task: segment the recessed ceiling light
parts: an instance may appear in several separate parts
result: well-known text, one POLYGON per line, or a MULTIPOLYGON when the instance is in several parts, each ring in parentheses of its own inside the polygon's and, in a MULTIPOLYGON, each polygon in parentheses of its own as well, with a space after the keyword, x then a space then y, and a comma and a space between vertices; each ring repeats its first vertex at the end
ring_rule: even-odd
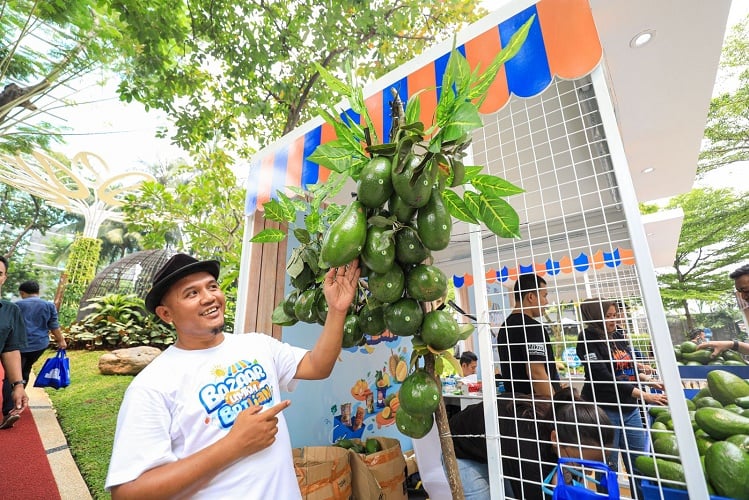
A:
POLYGON ((647 174, 651 173, 655 171, 655 168, 653 167, 648 167, 641 170, 641 173, 646 174, 647 174))
POLYGON ((648 29, 639 33, 632 38, 629 44, 631 48, 639 48, 643 46, 652 41, 655 36, 656 31, 652 29, 648 29))

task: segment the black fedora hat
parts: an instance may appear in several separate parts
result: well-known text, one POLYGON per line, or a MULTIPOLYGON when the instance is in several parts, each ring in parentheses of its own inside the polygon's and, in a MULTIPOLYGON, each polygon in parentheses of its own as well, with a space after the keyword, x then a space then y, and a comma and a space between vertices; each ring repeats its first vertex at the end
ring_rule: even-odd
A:
POLYGON ((162 297, 175 282, 188 275, 200 272, 207 272, 217 279, 218 279, 220 268, 219 262, 215 260, 200 261, 184 253, 178 253, 171 257, 156 274, 153 279, 153 284, 146 296, 145 301, 146 309, 155 315, 155 309, 160 305, 162 297))

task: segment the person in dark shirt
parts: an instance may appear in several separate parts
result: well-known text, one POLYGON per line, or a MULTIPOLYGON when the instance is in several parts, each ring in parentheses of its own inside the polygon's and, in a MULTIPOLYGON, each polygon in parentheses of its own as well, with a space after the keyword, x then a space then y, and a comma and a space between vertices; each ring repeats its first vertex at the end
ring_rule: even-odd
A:
POLYGON ((544 308, 548 303, 546 281, 537 275, 531 273, 519 275, 514 287, 515 307, 500 328, 497 339, 501 380, 504 384, 505 390, 509 392, 551 397, 553 393, 560 389, 559 378, 551 342, 548 333, 535 318, 542 316, 544 308))
MULTIPOLYGON (((505 479, 505 496, 511 498, 542 499, 544 483, 553 484, 556 477, 554 470, 559 457, 571 457, 602 462, 603 458, 603 448, 611 445, 615 436, 607 415, 593 404, 578 398, 569 387, 556 392, 553 402, 520 394, 505 394, 498 398, 499 429, 502 472, 505 479)), ((486 437, 478 437, 486 434, 482 402, 467 408, 450 419, 449 424, 466 500, 483 499, 490 497, 486 437)))
POLYGON ((38 282, 31 280, 19 284, 19 292, 22 298, 15 303, 21 310, 27 332, 27 346, 21 350, 22 366, 22 377, 28 384, 31 368, 48 347, 50 343, 50 332, 55 338, 58 348, 66 349, 67 345, 59 324, 57 309, 53 303, 39 298, 40 288, 38 282))
MULTIPOLYGON (((636 457, 646 451, 647 438, 640 412, 640 400, 653 405, 666 405, 668 401, 666 395, 662 393, 655 394, 643 389, 638 380, 638 372, 631 352, 615 334, 618 321, 618 313, 615 302, 596 299, 588 299, 581 304, 580 308, 585 328, 578 338, 577 353, 584 366, 586 382, 581 394, 584 399, 595 403, 603 409, 615 427, 614 448, 606 459, 612 470, 618 470, 618 449, 623 451, 624 464, 631 477, 636 457)), ((640 490, 639 479, 632 484, 633 490, 640 490)))
MULTIPOLYGON (((19 308, 14 304, 8 301, 0 300, 0 358, 5 374, 3 382, 3 393, 11 395, 3 398, 2 410, 3 418, 0 424, 0 429, 11 429, 28 405, 28 397, 25 391, 25 383, 21 375, 21 359, 20 350, 26 346, 26 329, 19 308)), ((0 255, 0 291, 7 278, 8 261, 4 256, 0 255)))

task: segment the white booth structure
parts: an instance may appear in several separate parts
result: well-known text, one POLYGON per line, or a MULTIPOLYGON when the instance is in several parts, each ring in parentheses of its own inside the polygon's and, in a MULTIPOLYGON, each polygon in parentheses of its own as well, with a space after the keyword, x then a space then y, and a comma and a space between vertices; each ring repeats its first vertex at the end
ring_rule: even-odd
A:
MULTIPOLYGON (((450 247, 436 254, 436 264, 452 279, 459 305, 477 316, 477 331, 471 343, 479 356, 481 380, 494 380, 496 344, 491 332, 511 310, 510 291, 518 275, 532 271, 547 280, 550 305, 542 322, 549 327, 559 354, 567 347, 567 333, 577 334, 579 302, 589 298, 608 298, 624 303, 630 342, 641 339, 650 352, 645 353, 660 375, 668 394, 683 394, 653 268, 672 262, 681 226, 680 212, 641 217, 637 204, 687 192, 694 182, 697 158, 718 63, 730 1, 677 0, 616 2, 608 0, 511 0, 496 2, 497 10, 457 35, 458 48, 472 66, 486 66, 509 36, 533 14, 537 18, 520 53, 505 65, 481 110, 485 126, 474 133, 469 164, 485 166, 484 172, 502 177, 525 190, 507 200, 519 213, 521 239, 499 239, 485 228, 455 222, 450 247)), ((271 309, 283 298, 288 282, 284 267, 293 239, 287 245, 251 244, 248 240, 262 228, 273 226, 262 219, 261 204, 286 185, 302 186, 326 180, 326 171, 306 159, 316 146, 334 137, 332 127, 314 119, 257 154, 248 182, 247 217, 236 331, 261 331, 298 345, 312 345, 318 326, 306 325, 281 329, 270 324, 271 309)), ((384 335, 357 349, 345 350, 330 380, 300 386, 286 415, 294 446, 328 444, 341 435, 387 435, 400 438, 404 449, 411 448, 409 439, 401 437, 381 411, 399 385, 398 362, 408 359, 410 341, 384 335), (360 412, 360 426, 343 430, 340 421, 360 412)), ((451 44, 448 40, 373 83, 364 94, 379 137, 388 137, 390 88, 397 89, 403 101, 423 88, 422 119, 430 123, 451 44)), ((692 431, 688 414, 682 397, 669 398, 690 498, 708 498, 692 431)), ((504 498, 494 384, 483 383, 492 498, 504 498)), ((619 471, 624 499, 629 493, 627 477, 619 471)), ((571 383, 575 370, 572 362, 565 375, 571 383)), ((665 496, 656 483, 655 498, 665 496)))

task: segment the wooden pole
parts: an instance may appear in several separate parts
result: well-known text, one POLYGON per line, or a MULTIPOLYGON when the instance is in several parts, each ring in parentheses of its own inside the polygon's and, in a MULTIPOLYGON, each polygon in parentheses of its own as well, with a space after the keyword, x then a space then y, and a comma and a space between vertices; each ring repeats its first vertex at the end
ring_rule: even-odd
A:
MULTIPOLYGON (((435 423, 437 426, 447 478, 449 483, 453 500, 464 500, 464 494, 450 431, 447 415, 443 398, 440 398, 440 403, 435 413, 435 423)), ((441 388, 441 384, 435 372, 435 359, 433 354, 428 354, 424 356, 425 360, 425 367, 426 371, 436 378, 441 388)))

